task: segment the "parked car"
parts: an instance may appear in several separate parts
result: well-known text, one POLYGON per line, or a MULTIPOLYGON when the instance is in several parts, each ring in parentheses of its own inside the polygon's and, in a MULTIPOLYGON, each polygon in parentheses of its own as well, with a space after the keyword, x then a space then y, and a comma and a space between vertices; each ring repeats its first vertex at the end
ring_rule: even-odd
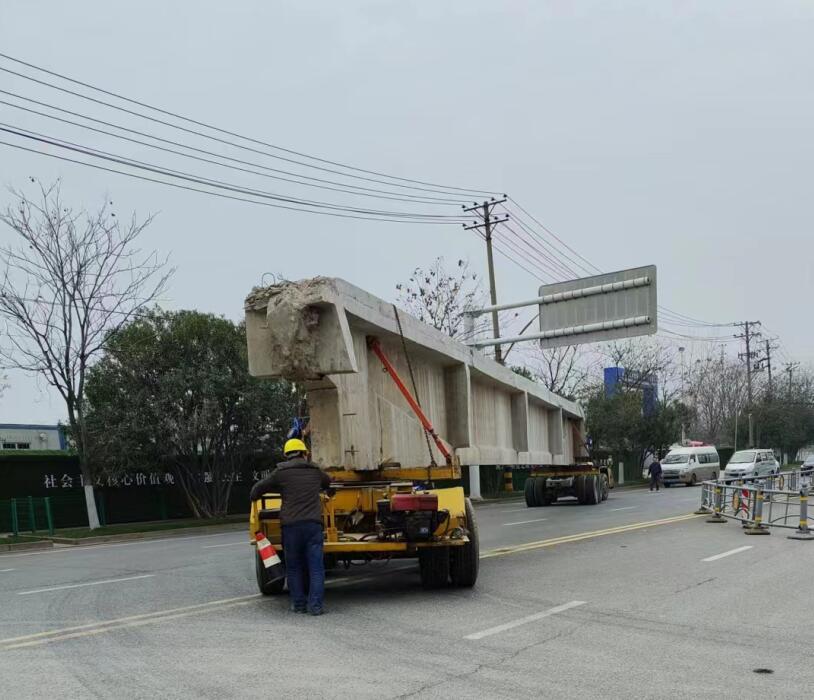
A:
POLYGON ((814 453, 806 457, 800 468, 802 473, 810 475, 814 473, 814 453))
POLYGON ((720 471, 720 459, 715 447, 710 445, 704 446, 680 447, 672 448, 661 461, 662 467, 662 477, 665 487, 680 483, 692 486, 699 482, 711 479, 716 479, 720 471))
POLYGON ((752 479, 779 473, 780 466, 771 450, 757 449, 736 451, 729 461, 724 471, 724 478, 729 479, 752 479))

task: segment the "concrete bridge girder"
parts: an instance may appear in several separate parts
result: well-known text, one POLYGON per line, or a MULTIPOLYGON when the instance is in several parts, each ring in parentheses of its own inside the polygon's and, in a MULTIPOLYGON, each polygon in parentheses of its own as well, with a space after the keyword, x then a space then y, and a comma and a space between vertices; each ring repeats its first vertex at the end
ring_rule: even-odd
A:
MULTIPOLYGON (((429 463, 429 453, 421 425, 367 343, 368 337, 376 337, 408 388, 413 388, 394 306, 338 278, 316 278, 253 290, 245 305, 250 373, 259 377, 281 377, 305 383, 310 414, 313 459, 319 464, 358 470, 374 469, 385 462, 417 467, 429 463)), ((555 394, 399 310, 398 314, 416 383, 418 399, 438 433, 454 451, 461 464, 511 465, 572 463, 582 448, 583 414, 580 405, 555 394)), ((443 457, 431 442, 434 460, 443 465, 443 457)))

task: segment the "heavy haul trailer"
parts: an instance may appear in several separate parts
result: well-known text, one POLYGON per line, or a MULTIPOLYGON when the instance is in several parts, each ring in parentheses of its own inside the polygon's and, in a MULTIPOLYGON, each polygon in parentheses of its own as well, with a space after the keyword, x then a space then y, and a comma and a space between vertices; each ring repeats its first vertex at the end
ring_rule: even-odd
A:
POLYGON ((527 507, 549 506, 561 497, 575 497, 581 505, 595 505, 607 499, 610 490, 614 485, 612 473, 606 466, 597 467, 590 463, 567 466, 541 466, 533 467, 525 483, 524 492, 527 507))
MULTIPOLYGON (((479 543, 473 508, 462 487, 430 488, 435 480, 461 480, 460 468, 446 444, 440 439, 416 399, 407 388, 375 337, 368 337, 367 345, 377 357, 424 428, 429 449, 431 438, 447 463, 443 468, 435 464, 419 468, 383 467, 374 470, 354 471, 331 468, 326 470, 332 478, 331 494, 322 496, 322 517, 325 540, 323 548, 327 569, 336 565, 399 558, 418 558, 421 583, 425 588, 439 588, 451 584, 460 587, 473 587, 477 579, 479 567, 479 543)), ((280 521, 282 500, 279 494, 265 494, 251 505, 250 532, 256 537, 259 532, 274 546, 283 562, 285 556, 280 521)), ((285 581, 281 578, 271 579, 259 552, 255 552, 255 569, 259 590, 265 595, 282 593, 285 581)))
MULTIPOLYGON (((392 305, 340 279, 317 278, 254 289, 245 302, 250 373, 257 377, 282 377, 296 382, 306 390, 310 427, 311 459, 334 478, 335 494, 324 498, 322 513, 327 563, 417 557, 424 586, 474 585, 478 573, 478 542, 473 510, 460 484, 461 465, 569 464, 582 456, 583 419, 580 407, 398 310, 392 305)), ((268 493, 251 506, 250 534, 263 533, 280 550, 279 497, 268 493)), ((264 578, 264 567, 259 567, 258 582, 262 592, 272 593, 283 587, 264 578)))
MULTIPOLYGON (((472 506, 461 487, 422 490, 418 488, 426 477, 426 469, 396 469, 378 471, 361 479, 357 473, 328 470, 334 480, 335 494, 323 497, 323 527, 325 534, 324 551, 327 569, 335 565, 394 559, 417 558, 422 585, 430 589, 449 585, 471 588, 477 580, 479 561, 478 535, 472 506)), ((284 558, 279 520, 280 498, 268 493, 253 504, 250 519, 250 533, 262 532, 284 558)), ((262 593, 268 595, 282 592, 284 580, 270 581, 257 552, 255 562, 258 586, 262 593)), ((460 478, 460 468, 436 468, 430 475, 434 478, 460 478)))

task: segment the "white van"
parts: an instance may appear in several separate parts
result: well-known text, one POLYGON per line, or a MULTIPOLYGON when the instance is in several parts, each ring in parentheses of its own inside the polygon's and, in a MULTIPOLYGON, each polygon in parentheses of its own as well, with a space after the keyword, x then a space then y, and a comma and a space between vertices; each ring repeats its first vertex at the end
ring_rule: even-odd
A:
POLYGON ((717 478, 720 471, 720 460, 715 446, 705 446, 679 447, 672 448, 666 456, 661 460, 662 468, 662 478, 665 486, 681 483, 691 486, 703 481, 717 478))

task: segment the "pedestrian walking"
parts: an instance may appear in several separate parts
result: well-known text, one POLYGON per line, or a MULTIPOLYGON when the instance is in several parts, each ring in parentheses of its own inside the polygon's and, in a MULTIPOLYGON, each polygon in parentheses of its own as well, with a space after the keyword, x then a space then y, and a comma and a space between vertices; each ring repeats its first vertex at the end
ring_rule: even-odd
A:
POLYGON ((648 471, 650 478, 650 492, 654 490, 659 491, 662 477, 662 468, 659 455, 650 465, 648 471))

